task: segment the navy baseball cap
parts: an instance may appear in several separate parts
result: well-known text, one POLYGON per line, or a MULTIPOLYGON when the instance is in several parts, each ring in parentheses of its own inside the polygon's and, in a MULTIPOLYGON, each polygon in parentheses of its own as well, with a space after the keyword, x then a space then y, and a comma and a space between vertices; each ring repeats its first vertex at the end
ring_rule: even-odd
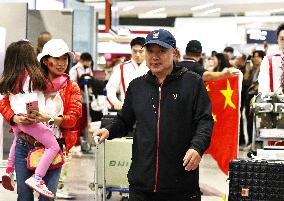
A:
POLYGON ((151 32, 146 36, 146 41, 144 46, 147 46, 149 44, 156 44, 165 48, 176 48, 176 41, 174 37, 169 31, 163 29, 159 29, 151 32))

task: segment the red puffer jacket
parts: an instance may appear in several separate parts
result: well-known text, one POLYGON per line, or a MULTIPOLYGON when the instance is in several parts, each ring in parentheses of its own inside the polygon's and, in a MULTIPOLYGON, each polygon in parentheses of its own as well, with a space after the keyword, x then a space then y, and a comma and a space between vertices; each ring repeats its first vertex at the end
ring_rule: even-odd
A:
MULTIPOLYGON (((77 138, 77 134, 78 130, 76 130, 75 126, 77 121, 82 115, 82 107, 80 89, 76 82, 70 81, 68 81, 66 86, 61 90, 60 91, 60 95, 62 99, 64 108, 63 116, 63 120, 60 126, 61 129, 66 143, 66 152, 68 153, 69 150, 75 145, 77 138)), ((11 125, 11 119, 15 114, 11 108, 9 98, 10 97, 6 96, 0 101, 0 111, 2 114, 5 120, 11 125)))

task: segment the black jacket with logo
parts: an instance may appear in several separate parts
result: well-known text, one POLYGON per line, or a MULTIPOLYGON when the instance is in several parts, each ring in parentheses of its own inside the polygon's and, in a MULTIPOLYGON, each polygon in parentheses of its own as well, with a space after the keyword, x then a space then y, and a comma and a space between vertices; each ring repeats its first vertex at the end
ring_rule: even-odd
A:
POLYGON ((128 174, 128 178, 131 188, 149 192, 168 192, 177 193, 182 192, 196 194, 200 194, 198 168, 193 171, 185 171, 183 164, 183 159, 188 149, 193 148, 202 155, 209 146, 213 127, 213 121, 210 100, 202 79, 196 74, 189 71, 185 68, 175 66, 171 74, 166 77, 163 84, 159 85, 157 79, 150 71, 145 75, 134 80, 130 84, 127 90, 125 101, 123 107, 116 120, 108 129, 110 132, 110 139, 117 137, 125 136, 136 122, 136 129, 133 137, 132 156, 132 163, 128 174))

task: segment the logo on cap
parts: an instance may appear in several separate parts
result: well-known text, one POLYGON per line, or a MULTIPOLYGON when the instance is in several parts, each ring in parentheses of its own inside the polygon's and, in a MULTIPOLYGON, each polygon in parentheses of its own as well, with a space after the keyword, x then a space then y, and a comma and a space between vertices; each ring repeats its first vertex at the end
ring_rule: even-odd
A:
POLYGON ((159 38, 159 32, 155 32, 154 34, 153 32, 153 39, 155 39, 159 38))

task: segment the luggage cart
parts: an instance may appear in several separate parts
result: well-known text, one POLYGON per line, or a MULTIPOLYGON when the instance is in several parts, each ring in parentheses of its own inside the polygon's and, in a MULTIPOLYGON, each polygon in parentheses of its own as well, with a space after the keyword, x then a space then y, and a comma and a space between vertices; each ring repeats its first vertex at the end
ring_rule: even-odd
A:
POLYGON ((96 191, 95 194, 99 196, 99 193, 96 193, 98 191, 105 195, 107 199, 111 198, 113 192, 119 192, 122 196, 122 201, 127 201, 129 196, 129 185, 128 181, 127 176, 128 171, 131 164, 131 154, 133 139, 131 138, 119 138, 111 140, 106 140, 103 147, 101 145, 97 147, 95 153, 99 154, 95 154, 96 162, 94 182, 89 185, 90 189, 96 191))
MULTIPOLYGON (((122 196, 122 201, 128 201, 129 190, 129 186, 127 176, 128 171, 131 164, 132 147, 133 139, 128 137, 127 137, 110 140, 105 140, 105 143, 103 143, 103 147, 96 144, 95 155, 95 165, 96 163, 94 181, 89 185, 90 189, 95 191, 96 196, 96 201, 97 201, 100 196, 100 192, 102 192, 101 198, 111 199, 112 192, 119 192, 122 196), (102 175, 103 177, 99 176, 102 175)), ((116 112, 107 109, 106 100, 103 111, 104 116, 101 121, 101 127, 104 127, 109 124, 114 120, 116 116, 116 112)))
MULTIPOLYGON (((107 154, 103 155, 103 151, 100 146, 99 151, 98 158, 100 162, 104 157, 105 163, 105 167, 102 167, 99 162, 99 170, 98 172, 101 176, 103 169, 107 179, 105 181, 107 196, 108 199, 112 196, 112 192, 119 192, 122 196, 122 201, 127 201, 129 193, 129 185, 127 177, 127 174, 131 164, 131 158, 133 139, 131 138, 118 138, 111 140, 105 140, 105 150, 107 154)), ((99 186, 102 186, 104 182, 103 180, 99 179, 99 186)))
POLYGON ((264 156, 266 151, 269 156, 268 158, 275 159, 284 159, 284 158, 275 156, 276 152, 280 153, 283 152, 284 154, 284 146, 281 146, 281 144, 284 139, 284 95, 282 96, 274 94, 275 95, 259 98, 261 97, 256 97, 256 102, 252 103, 251 107, 254 117, 254 124, 252 146, 252 150, 258 152, 256 155, 260 153, 264 156))

